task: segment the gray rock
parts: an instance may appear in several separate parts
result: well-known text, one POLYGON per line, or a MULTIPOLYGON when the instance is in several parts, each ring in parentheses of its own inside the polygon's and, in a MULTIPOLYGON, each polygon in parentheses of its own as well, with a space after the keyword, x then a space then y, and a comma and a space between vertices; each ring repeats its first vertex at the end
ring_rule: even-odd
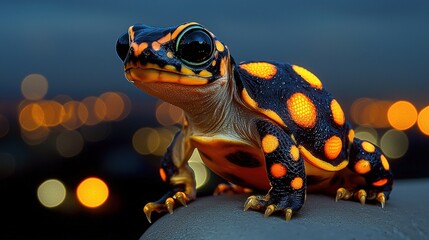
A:
POLYGON ((176 208, 173 215, 167 214, 159 219, 142 235, 141 239, 230 239, 309 239, 366 239, 429 239, 429 211, 428 207, 429 191, 429 179, 422 180, 404 180, 396 182, 391 197, 383 210, 379 205, 371 204, 362 205, 353 201, 345 201, 335 202, 334 197, 314 194, 309 194, 305 205, 301 211, 293 216, 291 222, 285 222, 283 213, 274 214, 268 218, 263 218, 263 213, 255 211, 243 212, 243 205, 247 197, 243 195, 225 196, 214 196, 199 198, 185 207, 176 208))

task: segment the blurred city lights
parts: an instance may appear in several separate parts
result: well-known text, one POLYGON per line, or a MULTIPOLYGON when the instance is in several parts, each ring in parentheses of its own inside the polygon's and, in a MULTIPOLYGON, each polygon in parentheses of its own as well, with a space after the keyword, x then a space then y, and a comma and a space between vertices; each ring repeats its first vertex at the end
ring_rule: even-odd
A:
POLYGON ((0 138, 4 137, 5 136, 6 136, 9 131, 9 123, 8 119, 4 116, 0 114, 0 138))
POLYGON ((85 206, 91 208, 95 208, 100 206, 105 203, 109 195, 109 191, 108 187, 104 181, 98 178, 94 177, 90 177, 82 181, 78 186, 76 191, 77 197, 80 203, 85 206))
POLYGON ((400 100, 402 101, 398 101, 391 105, 389 109, 387 114, 390 125, 394 128, 398 130, 406 130, 410 128, 416 123, 417 119, 417 111, 413 104, 407 101, 406 101, 400 100))
POLYGON ((107 108, 105 103, 104 102, 104 101, 97 97, 91 96, 85 98, 82 102, 88 110, 88 116, 87 120, 84 124, 91 126, 95 125, 102 121, 106 116, 107 112, 107 108))
POLYGON ((55 101, 39 101, 37 104, 40 106, 43 112, 43 120, 42 124, 47 127, 54 127, 60 124, 63 120, 65 113, 64 109, 62 105, 55 101))
POLYGON ((15 170, 16 164, 14 157, 11 154, 0 152, 0 180, 3 179, 4 179, 14 174, 15 170))
POLYGON ((79 132, 72 130, 70 131, 64 131, 60 133, 57 137, 56 143, 56 147, 60 155, 64 157, 73 157, 79 154, 82 150, 84 145, 84 141, 82 136, 79 132))
POLYGON ((183 110, 173 105, 166 102, 162 102, 157 106, 155 115, 157 120, 161 125, 165 126, 169 126, 177 124, 182 122, 183 118, 183 110))
POLYGON ((160 137, 158 133, 155 129, 151 128, 145 128, 147 127, 139 129, 135 132, 132 139, 132 143, 135 150, 139 153, 143 155, 146 155, 154 153, 159 146, 160 144, 160 137))
POLYGON ((19 117, 19 121, 20 125, 23 129, 27 131, 31 131, 35 130, 41 126, 43 125, 44 117, 44 115, 43 110, 39 104, 35 103, 31 103, 27 105, 20 111, 19 117))
POLYGON ((112 92, 106 92, 100 96, 100 99, 103 100, 106 106, 106 110, 105 119, 107 121, 114 121, 120 119, 125 109, 125 103, 123 99, 119 94, 112 92))
POLYGON ((31 131, 28 131, 24 129, 21 129, 21 136, 24 141, 25 142, 29 145, 36 145, 41 143, 45 141, 49 135, 51 133, 50 132, 49 128, 45 127, 40 127, 36 129, 31 131))
POLYGON ((51 208, 55 207, 61 204, 64 200, 66 196, 66 189, 63 183, 58 180, 54 179, 49 179, 44 182, 38 187, 37 192, 37 196, 41 204, 46 207, 51 208))
POLYGON ((80 102, 71 100, 67 102, 63 105, 65 114, 64 117, 63 122, 61 123, 63 127, 69 130, 74 130, 80 127, 87 121, 88 117, 88 110, 84 104, 80 102))
POLYGON ((194 150, 188 162, 190 167, 193 169, 195 177, 196 183, 196 187, 197 189, 203 186, 208 182, 209 178, 209 173, 201 158, 197 149, 194 149, 194 150))
POLYGON ((423 108, 420 112, 418 116, 418 122, 417 120, 418 126, 419 128, 422 133, 429 136, 429 106, 428 106, 424 108, 423 108))
POLYGON ((155 130, 157 130, 159 137, 159 144, 158 146, 152 154, 158 156, 163 156, 165 153, 172 140, 173 140, 174 134, 171 130, 163 128, 159 128, 155 130))
POLYGON ((46 94, 48 90, 48 82, 46 78, 42 75, 38 74, 30 74, 24 78, 21 84, 21 91, 23 95, 26 99, 33 100, 39 100, 43 98, 46 94))
POLYGON ((388 130, 385 134, 384 133, 380 140, 380 147, 387 157, 392 158, 399 158, 405 155, 408 149, 409 143, 408 137, 407 136, 403 131, 399 131, 394 129, 390 129, 392 130, 388 130))
POLYGON ((377 144, 378 142, 378 135, 377 131, 373 128, 369 127, 360 126, 355 129, 355 137, 359 138, 359 139, 368 141, 374 144, 377 144))
POLYGON ((371 126, 377 128, 384 128, 389 127, 389 123, 387 119, 387 112, 392 102, 387 101, 368 98, 358 98, 351 106, 350 111, 352 120, 358 124, 366 126, 371 126))

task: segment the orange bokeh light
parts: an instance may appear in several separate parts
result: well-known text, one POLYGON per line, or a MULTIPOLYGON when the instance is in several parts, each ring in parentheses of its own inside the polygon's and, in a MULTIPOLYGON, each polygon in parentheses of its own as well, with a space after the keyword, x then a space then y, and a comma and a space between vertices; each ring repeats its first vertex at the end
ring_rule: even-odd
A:
POLYGON ((123 98, 118 94, 113 92, 106 92, 100 96, 100 99, 104 101, 106 108, 105 120, 108 121, 112 121, 120 119, 124 111, 125 105, 123 98))
POLYGON ((417 119, 417 111, 414 105, 411 103, 407 101, 402 100, 396 102, 390 106, 387 116, 388 116, 388 120, 391 126, 396 129, 399 130, 406 130, 410 128, 416 123, 417 119))
POLYGON ((90 208, 95 208, 101 206, 107 199, 109 195, 109 191, 108 187, 105 182, 98 178, 94 177, 91 177, 84 180, 78 185, 76 193, 78 198, 79 202, 83 205, 90 208))
POLYGON ((417 123, 419 128, 422 133, 429 136, 429 106, 426 107, 419 112, 417 123))

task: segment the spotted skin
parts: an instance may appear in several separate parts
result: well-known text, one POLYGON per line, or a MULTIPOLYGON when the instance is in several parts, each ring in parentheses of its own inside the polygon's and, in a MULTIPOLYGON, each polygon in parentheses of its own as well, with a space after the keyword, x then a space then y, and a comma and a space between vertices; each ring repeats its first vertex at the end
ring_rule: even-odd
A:
POLYGON ((335 195, 336 199, 379 202, 383 207, 392 190, 393 178, 388 161, 379 148, 371 143, 355 138, 353 129, 347 121, 339 102, 327 91, 318 77, 304 67, 277 62, 257 61, 236 63, 230 54, 228 47, 211 32, 198 23, 191 22, 172 27, 161 28, 142 25, 133 25, 118 39, 116 47, 119 56, 124 63, 124 72, 127 79, 137 87, 149 94, 183 109, 185 113, 183 127, 176 135, 161 162, 160 177, 169 187, 169 191, 157 201, 146 204, 144 210, 149 221, 152 212, 172 211, 179 204, 185 205, 196 198, 195 177, 187 162, 196 147, 206 166, 229 182, 256 190, 267 191, 267 195, 251 195, 245 203, 245 208, 265 211, 264 216, 269 216, 277 211, 283 211, 287 221, 303 206, 307 191, 335 195))
POLYGON ((276 124, 269 121, 259 121, 256 123, 262 142, 268 135, 270 139, 278 139, 272 148, 263 148, 268 176, 272 187, 266 196, 257 196, 258 204, 252 208, 267 207, 273 204, 275 207, 275 211, 290 209, 293 211, 299 210, 303 205, 306 191, 306 177, 304 169, 304 160, 299 156, 294 155, 290 150, 295 147, 295 143, 291 137, 280 127, 276 124))

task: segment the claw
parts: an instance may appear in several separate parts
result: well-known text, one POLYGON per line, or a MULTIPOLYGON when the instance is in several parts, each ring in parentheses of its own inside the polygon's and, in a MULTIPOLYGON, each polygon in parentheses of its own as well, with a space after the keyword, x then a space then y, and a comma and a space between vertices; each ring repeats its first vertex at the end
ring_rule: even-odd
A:
POLYGON ((352 194, 351 192, 344 188, 339 188, 337 191, 337 192, 335 200, 337 202, 342 199, 345 199, 346 200, 350 198, 352 194))
POLYGON ((365 205, 365 203, 367 195, 366 191, 362 189, 363 190, 359 190, 357 193, 357 196, 359 200, 362 205, 365 205))
POLYGON ((144 212, 149 223, 153 223, 151 221, 151 216, 152 210, 146 205, 143 209, 144 212))
POLYGON ((376 199, 377 201, 381 203, 381 207, 384 208, 385 204, 385 194, 381 192, 382 193, 378 193, 376 199))
POLYGON ((292 209, 288 208, 285 210, 285 217, 286 221, 290 221, 292 217, 293 212, 292 209))
POLYGON ((270 216, 274 211, 276 207, 274 204, 272 204, 267 207, 265 212, 264 215, 265 218, 270 216))
POLYGON ((187 207, 186 200, 187 202, 187 198, 185 194, 186 193, 181 192, 177 192, 174 196, 173 198, 179 201, 183 206, 187 207))
POLYGON ((172 198, 167 198, 165 202, 165 205, 167 209, 170 214, 173 214, 174 203, 174 199, 172 198))
POLYGON ((256 196, 249 196, 244 205, 244 211, 247 211, 251 206, 252 208, 256 206, 258 202, 256 198, 256 196))

